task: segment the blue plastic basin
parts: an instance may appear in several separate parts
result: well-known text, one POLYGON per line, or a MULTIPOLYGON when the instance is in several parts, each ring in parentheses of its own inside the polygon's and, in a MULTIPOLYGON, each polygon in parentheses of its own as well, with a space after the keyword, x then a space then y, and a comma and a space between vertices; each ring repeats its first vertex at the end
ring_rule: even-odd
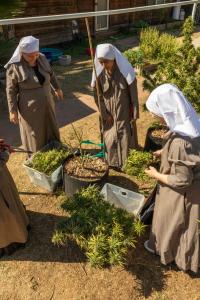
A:
POLYGON ((63 55, 63 52, 60 50, 56 48, 41 48, 40 51, 42 53, 49 59, 52 59, 50 60, 54 61, 58 60, 59 57, 63 55))

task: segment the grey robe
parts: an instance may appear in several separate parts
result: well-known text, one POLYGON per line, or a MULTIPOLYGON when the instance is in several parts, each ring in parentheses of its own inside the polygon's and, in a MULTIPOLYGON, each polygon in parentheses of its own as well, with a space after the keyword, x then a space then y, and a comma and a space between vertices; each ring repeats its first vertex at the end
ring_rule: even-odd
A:
MULTIPOLYGON (((137 87, 137 83, 136 79, 131 85, 128 85, 126 80, 121 73, 116 65, 111 76, 108 75, 105 70, 99 75, 98 81, 100 86, 101 96, 101 114, 103 141, 104 141, 107 154, 107 159, 110 166, 118 167, 122 167, 129 152, 129 149, 138 147, 136 123, 135 121, 139 116, 139 111, 137 87), (110 127, 106 122, 106 120, 110 114, 114 118, 114 124, 110 127)), ((95 93, 95 101, 98 107, 98 102, 96 92, 95 93)))
POLYGON ((55 89, 59 89, 59 86, 55 76, 47 60, 41 53, 37 61, 39 71, 45 78, 45 83, 41 86, 37 78, 33 69, 29 66, 27 62, 23 59, 18 63, 11 64, 7 71, 7 97, 9 109, 10 112, 18 112, 20 130, 22 142, 24 149, 35 152, 39 150, 49 142, 52 140, 60 140, 59 131, 55 115, 55 106, 51 92, 50 82, 55 89))
POLYGON ((200 237, 199 233, 200 225, 197 221, 200 217, 200 137, 192 139, 171 133, 163 149, 161 160, 161 168, 160 170, 162 174, 169 174, 169 186, 160 183, 157 190, 154 214, 151 232, 149 242, 149 247, 155 250, 160 255, 162 264, 167 264, 174 261, 181 270, 191 270, 196 273, 200 265, 200 237))
POLYGON ((8 158, 7 152, 0 152, 0 249, 4 248, 13 243, 25 243, 27 240, 28 234, 27 230, 28 220, 22 203, 19 198, 18 192, 16 188, 15 184, 6 166, 6 161, 8 158))

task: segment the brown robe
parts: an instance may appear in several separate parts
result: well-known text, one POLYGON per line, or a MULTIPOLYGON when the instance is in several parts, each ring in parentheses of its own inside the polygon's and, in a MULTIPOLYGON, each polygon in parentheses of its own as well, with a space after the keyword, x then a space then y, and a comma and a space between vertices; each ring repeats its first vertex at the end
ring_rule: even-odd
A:
POLYGON ((10 112, 18 112, 20 130, 22 142, 24 149, 34 152, 39 150, 52 140, 60 140, 59 131, 57 124, 55 113, 55 106, 51 91, 51 84, 56 89, 60 88, 55 76, 47 60, 43 54, 40 54, 37 63, 39 72, 44 76, 45 80, 43 85, 40 84, 36 75, 32 67, 22 58, 19 63, 15 63, 10 65, 7 71, 7 97, 9 109, 10 112))
POLYGON ((29 222, 22 203, 19 198, 18 192, 14 182, 6 166, 6 161, 8 158, 7 152, 0 152, 0 249, 4 248, 13 243, 26 243, 28 235, 27 228, 29 222))
POLYGON ((197 221, 200 217, 200 137, 193 139, 186 137, 182 137, 177 134, 170 134, 163 149, 161 160, 161 166, 160 173, 169 175, 169 185, 161 183, 158 185, 152 227, 148 246, 160 255, 162 264, 167 264, 174 261, 181 270, 191 270, 196 273, 200 265, 200 237, 199 233, 200 225, 197 221))
MULTIPOLYGON (((118 167, 122 167, 129 152, 129 149, 133 148, 137 148, 138 144, 137 137, 136 120, 139 116, 139 111, 137 87, 137 82, 135 78, 134 82, 130 85, 128 85, 126 80, 119 70, 116 64, 113 71, 110 77, 105 70, 100 74, 98 80, 100 87, 101 95, 100 99, 101 107, 101 115, 103 135, 103 141, 104 141, 107 154, 107 159, 110 166, 118 167), (106 120, 110 114, 112 116, 114 121, 113 126, 109 126, 106 122, 106 120)), ((96 92, 95 93, 95 101, 98 107, 98 102, 96 92)))

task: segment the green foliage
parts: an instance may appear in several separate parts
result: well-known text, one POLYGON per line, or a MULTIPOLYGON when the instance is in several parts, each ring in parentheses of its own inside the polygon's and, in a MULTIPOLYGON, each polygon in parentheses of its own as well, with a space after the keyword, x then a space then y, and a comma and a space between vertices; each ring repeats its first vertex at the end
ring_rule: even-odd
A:
POLYGON ((24 8, 25 1, 21 0, 1 0, 0 7, 0 18, 9 18, 17 16, 17 15, 23 11, 23 6, 24 8))
POLYGON ((136 50, 130 49, 128 50, 123 53, 124 55, 132 65, 138 67, 136 68, 141 68, 143 65, 144 61, 143 54, 141 50, 136 50))
POLYGON ((62 163, 70 154, 70 152, 65 149, 55 149, 51 150, 43 152, 37 152, 33 157, 30 163, 29 162, 29 167, 30 167, 38 171, 47 175, 51 175, 62 163))
POLYGON ((143 180, 148 178, 144 171, 153 161, 153 157, 151 153, 148 152, 138 151, 134 149, 132 150, 131 150, 127 158, 123 167, 123 170, 126 174, 135 176, 139 179, 143 180))
POLYGON ((99 188, 95 186, 90 186, 74 194, 73 198, 63 197, 62 195, 62 201, 61 208, 70 215, 63 222, 59 223, 53 235, 52 242, 57 245, 62 245, 72 238, 84 251, 91 265, 97 267, 104 267, 110 265, 124 265, 126 256, 128 250, 135 247, 137 236, 143 234, 145 226, 139 221, 135 220, 134 216, 124 210, 115 207, 108 202, 104 200, 104 196, 100 192, 99 188))
POLYGON ((9 59, 13 53, 16 46, 16 40, 14 39, 9 40, 5 40, 3 39, 3 35, 4 34, 0 33, 0 65, 4 65, 9 59))
POLYGON ((180 47, 178 42, 176 38, 173 36, 167 33, 161 33, 155 28, 147 28, 142 31, 140 37, 140 49, 143 54, 143 58, 144 56, 147 61, 159 61, 163 59, 167 59, 171 57, 172 55, 176 55, 177 51, 180 47))
POLYGON ((184 23, 182 32, 184 36, 182 45, 175 51, 175 47, 171 55, 169 51, 167 51, 168 54, 163 56, 159 63, 158 67, 156 71, 150 74, 146 72, 142 72, 145 78, 144 85, 144 89, 151 91, 158 86, 164 83, 171 83, 176 85, 191 102, 195 109, 200 112, 200 52, 200 48, 195 49, 192 43, 193 22, 191 17, 188 17, 184 23))
POLYGON ((158 55, 157 59, 159 60, 168 59, 172 57, 170 56, 176 56, 176 54, 180 46, 176 38, 170 34, 166 33, 161 33, 163 34, 160 34, 158 43, 159 47, 158 55))
POLYGON ((152 60, 152 61, 157 59, 159 50, 159 42, 158 44, 159 38, 159 31, 155 28, 151 27, 153 28, 149 28, 142 30, 142 31, 140 35, 140 49, 142 52, 145 59, 152 60))

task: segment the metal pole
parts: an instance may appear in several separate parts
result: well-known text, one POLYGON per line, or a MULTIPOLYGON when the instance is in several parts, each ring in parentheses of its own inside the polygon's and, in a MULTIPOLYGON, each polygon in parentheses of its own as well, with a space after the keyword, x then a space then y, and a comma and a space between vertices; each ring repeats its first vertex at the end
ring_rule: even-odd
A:
POLYGON ((197 8, 198 3, 194 3, 192 13, 192 18, 194 22, 195 20, 195 19, 197 8))

